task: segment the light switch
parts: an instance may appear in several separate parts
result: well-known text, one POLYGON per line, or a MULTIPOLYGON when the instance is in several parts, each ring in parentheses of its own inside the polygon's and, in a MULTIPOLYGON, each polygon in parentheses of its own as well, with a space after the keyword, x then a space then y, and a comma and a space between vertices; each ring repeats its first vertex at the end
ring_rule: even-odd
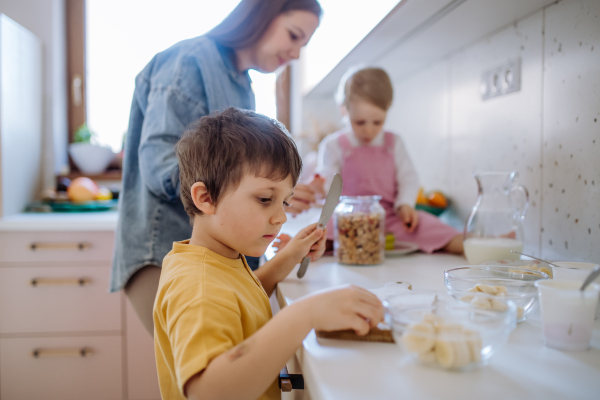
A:
POLYGON ((519 91, 521 86, 521 61, 519 58, 514 60, 510 60, 502 65, 487 71, 482 74, 482 80, 480 88, 481 96, 482 100, 503 95, 509 93, 519 91))

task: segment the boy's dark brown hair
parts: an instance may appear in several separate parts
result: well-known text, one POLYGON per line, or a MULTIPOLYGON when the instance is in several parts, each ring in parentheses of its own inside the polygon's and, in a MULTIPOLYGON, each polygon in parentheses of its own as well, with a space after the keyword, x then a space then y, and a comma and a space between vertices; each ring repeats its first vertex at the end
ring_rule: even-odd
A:
POLYGON ((221 112, 202 117, 188 128, 176 145, 175 149, 179 162, 181 199, 192 223, 194 215, 203 213, 194 205, 191 195, 191 186, 197 182, 203 182, 206 186, 209 195, 215 206, 227 190, 236 189, 243 177, 247 173, 279 181, 291 176, 295 187, 301 171, 302 163, 295 144, 284 126, 277 121, 256 112, 230 107, 221 112))

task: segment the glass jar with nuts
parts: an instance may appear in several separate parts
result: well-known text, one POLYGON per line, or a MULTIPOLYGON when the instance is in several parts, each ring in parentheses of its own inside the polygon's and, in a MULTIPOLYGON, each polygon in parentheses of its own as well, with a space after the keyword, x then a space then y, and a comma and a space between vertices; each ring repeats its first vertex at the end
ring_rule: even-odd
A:
POLYGON ((334 211, 334 251, 339 263, 357 265, 373 265, 383 263, 385 246, 385 209, 379 204, 381 196, 341 196, 339 204, 334 211))

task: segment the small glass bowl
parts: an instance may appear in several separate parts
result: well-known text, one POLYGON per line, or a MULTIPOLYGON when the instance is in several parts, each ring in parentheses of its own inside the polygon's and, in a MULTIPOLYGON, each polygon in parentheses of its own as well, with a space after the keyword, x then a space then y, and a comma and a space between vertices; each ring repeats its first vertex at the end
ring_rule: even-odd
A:
POLYGON ((474 292, 470 292, 476 285, 481 284, 487 285, 492 287, 497 286, 504 286, 507 292, 496 296, 513 301, 517 308, 517 322, 525 321, 538 307, 538 294, 535 285, 536 281, 550 278, 546 273, 534 270, 521 268, 513 266, 495 266, 481 265, 479 266, 469 266, 450 269, 445 271, 444 276, 445 284, 455 299, 460 299, 466 296, 473 295, 474 292))
POLYGON ((454 302, 450 303, 440 302, 431 306, 398 309, 390 305, 388 310, 393 335, 396 342, 409 357, 413 361, 426 366, 450 370, 464 371, 474 369, 488 364, 493 355, 500 351, 507 341, 510 334, 515 325, 515 303, 509 302, 508 312, 500 312, 479 309, 465 303, 454 302))

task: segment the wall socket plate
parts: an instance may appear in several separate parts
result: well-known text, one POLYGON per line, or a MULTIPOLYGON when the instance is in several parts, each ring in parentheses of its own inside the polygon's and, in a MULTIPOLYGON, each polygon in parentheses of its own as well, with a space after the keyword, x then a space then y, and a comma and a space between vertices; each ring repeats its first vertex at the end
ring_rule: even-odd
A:
POLYGON ((481 87, 480 88, 482 101, 484 100, 520 90, 521 86, 521 60, 519 59, 510 60, 504 64, 500 66, 484 72, 482 75, 481 87))

